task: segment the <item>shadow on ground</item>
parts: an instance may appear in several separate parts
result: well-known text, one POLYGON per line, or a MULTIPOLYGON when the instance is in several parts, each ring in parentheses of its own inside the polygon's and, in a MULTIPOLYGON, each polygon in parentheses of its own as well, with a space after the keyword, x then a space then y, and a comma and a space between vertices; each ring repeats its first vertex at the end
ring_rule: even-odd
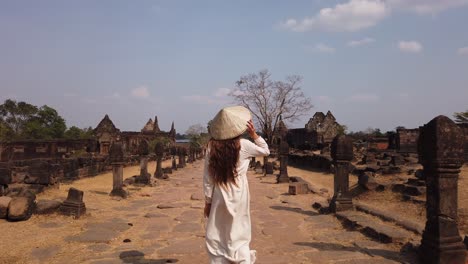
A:
POLYGON ((321 215, 316 212, 312 211, 307 211, 300 208, 295 208, 284 206, 271 206, 270 208, 277 210, 283 210, 298 213, 303 214, 308 216, 312 216, 321 215))
POLYGON ((136 250, 132 250, 128 251, 123 251, 119 256, 121 260, 125 263, 138 264, 159 264, 172 263, 176 263, 179 261, 176 259, 146 259, 144 253, 136 250))
POLYGON ((339 244, 334 243, 316 242, 297 242, 293 244, 304 246, 308 246, 317 249, 321 251, 339 251, 360 252, 368 255, 372 257, 379 256, 386 259, 403 263, 420 263, 417 261, 417 257, 414 252, 407 252, 404 250, 401 252, 375 248, 367 248, 359 246, 356 243, 352 246, 346 246, 339 244))

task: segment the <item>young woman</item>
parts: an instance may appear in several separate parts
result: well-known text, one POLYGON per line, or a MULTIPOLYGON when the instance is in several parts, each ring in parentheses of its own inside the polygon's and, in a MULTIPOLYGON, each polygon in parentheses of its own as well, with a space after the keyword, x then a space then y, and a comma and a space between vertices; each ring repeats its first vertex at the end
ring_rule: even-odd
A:
POLYGON ((251 264, 255 262, 255 250, 250 250, 251 232, 250 205, 250 198, 248 182, 246 175, 251 157, 270 155, 268 146, 263 138, 257 135, 251 119, 250 111, 244 107, 236 106, 222 109, 210 123, 209 132, 212 137, 208 145, 205 161, 204 178, 203 177, 205 200, 206 198, 204 214, 207 218, 206 239, 206 244, 211 264, 237 263, 242 264, 251 264), (250 137, 254 140, 255 144, 248 140, 240 137, 246 130, 250 137))

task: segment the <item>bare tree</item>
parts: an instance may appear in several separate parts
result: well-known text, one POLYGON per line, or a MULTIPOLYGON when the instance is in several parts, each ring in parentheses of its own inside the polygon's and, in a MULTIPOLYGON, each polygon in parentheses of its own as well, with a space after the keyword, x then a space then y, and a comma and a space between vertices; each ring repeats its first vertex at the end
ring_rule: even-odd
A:
POLYGON ((233 98, 235 102, 246 107, 252 112, 254 119, 262 133, 266 138, 268 143, 271 144, 278 123, 281 116, 284 121, 293 122, 303 115, 307 114, 309 110, 313 107, 310 98, 305 96, 300 86, 302 82, 302 77, 295 75, 286 77, 285 81, 275 81, 271 80, 271 74, 267 69, 260 72, 246 75, 241 77, 236 83, 236 88, 228 94, 233 98))

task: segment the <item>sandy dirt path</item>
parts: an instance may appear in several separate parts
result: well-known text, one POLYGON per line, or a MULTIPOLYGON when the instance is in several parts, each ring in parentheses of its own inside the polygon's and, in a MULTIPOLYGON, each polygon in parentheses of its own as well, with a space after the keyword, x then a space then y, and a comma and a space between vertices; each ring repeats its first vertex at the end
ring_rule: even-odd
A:
MULTIPOLYGON (((2 235, 0 250, 0 263, 202 263, 208 263, 204 242, 204 220, 202 214, 202 161, 198 161, 173 173, 167 181, 159 181, 155 187, 129 187, 130 197, 126 199, 115 199, 108 196, 112 185, 111 173, 102 174, 92 178, 82 179, 38 195, 38 199, 65 198, 68 188, 74 187, 85 191, 84 199, 87 207, 87 214, 79 219, 59 215, 33 216, 29 221, 14 223, 0 220, 0 228, 2 235)), ((392 245, 383 245, 368 239, 358 232, 346 231, 333 215, 320 215, 311 208, 312 200, 321 198, 311 194, 294 196, 287 195, 288 184, 275 184, 275 176, 262 177, 249 170, 252 219, 252 248, 258 251, 258 263, 343 263, 399 263, 400 257, 399 248, 392 245)), ((290 168, 290 175, 313 179, 327 187, 333 182, 333 176, 290 168)), ((125 178, 139 173, 139 167, 129 167, 124 170, 125 178)), ((149 167, 149 172, 154 172, 154 161, 149 167)), ((168 161, 164 166, 170 166, 168 161)))

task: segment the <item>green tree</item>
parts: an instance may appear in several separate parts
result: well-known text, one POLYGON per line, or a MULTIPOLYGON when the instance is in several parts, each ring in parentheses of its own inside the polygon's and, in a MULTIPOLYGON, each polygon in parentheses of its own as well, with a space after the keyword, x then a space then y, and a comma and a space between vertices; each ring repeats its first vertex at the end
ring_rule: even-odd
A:
POLYGON ((454 119, 455 117, 455 122, 458 123, 468 123, 468 110, 464 112, 455 112, 453 115, 454 119))
POLYGON ((348 127, 345 125, 339 125, 337 129, 338 136, 339 135, 346 135, 347 133, 348 127))
POLYGON ((164 137, 158 137, 152 140, 148 143, 149 151, 151 153, 155 153, 155 148, 157 143, 161 142, 165 148, 169 147, 169 146, 171 142, 168 138, 164 137))
POLYGON ((92 138, 93 134, 93 130, 91 127, 82 129, 75 126, 72 126, 65 131, 64 136, 67 139, 87 139, 92 138))
POLYGON ((56 110, 46 105, 39 108, 25 102, 17 102, 8 98, 0 107, 0 140, 36 139, 43 139, 62 138, 66 129, 65 120, 60 116, 56 110))
POLYGON ((25 128, 22 135, 23 138, 32 139, 46 139, 63 138, 66 128, 65 120, 60 116, 56 110, 46 105, 45 105, 40 108, 35 116, 31 117, 29 121, 25 123, 25 128))
POLYGON ((10 140, 19 139, 22 134, 26 124, 28 122, 37 114, 38 110, 36 106, 29 104, 25 102, 16 102, 15 100, 7 99, 0 107, 0 119, 1 127, 2 131, 0 133, 2 137, 2 140, 10 140))
POLYGON ((186 134, 187 135, 189 139, 189 143, 192 148, 199 148, 207 144, 210 137, 208 133, 207 134, 207 129, 206 127, 201 125, 202 124, 195 124, 193 125, 192 125, 187 129, 186 134))

